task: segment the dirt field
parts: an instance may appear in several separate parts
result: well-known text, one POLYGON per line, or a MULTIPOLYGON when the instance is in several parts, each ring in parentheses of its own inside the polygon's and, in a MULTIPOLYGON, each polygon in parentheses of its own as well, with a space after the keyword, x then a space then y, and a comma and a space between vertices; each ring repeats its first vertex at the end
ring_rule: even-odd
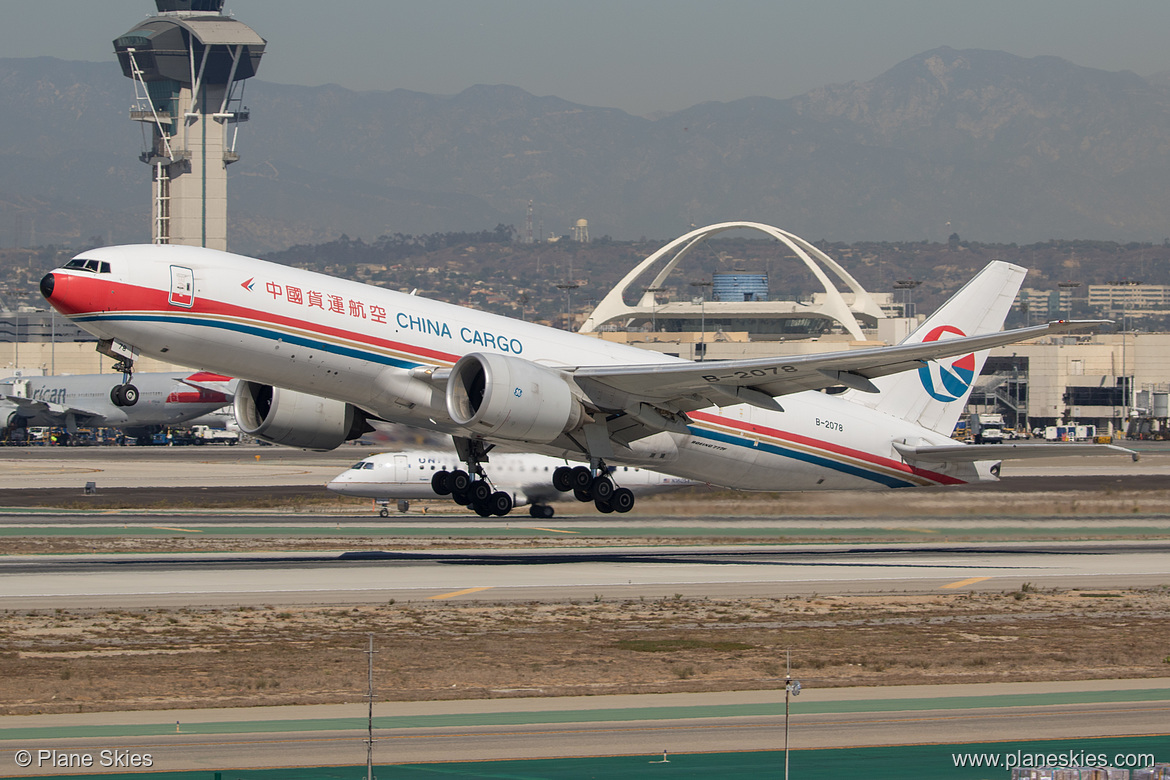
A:
POLYGON ((190 707, 360 702, 365 686, 367 632, 375 635, 378 698, 406 700, 781 688, 786 648, 792 651, 794 673, 809 687, 853 685, 1152 677, 1170 674, 1170 590, 1038 592, 1025 582, 1015 592, 919 596, 823 597, 730 601, 698 599, 610 600, 600 594, 586 602, 548 605, 433 602, 387 603, 351 608, 10 611, 0 616, 0 713, 11 714, 190 707))
MULTIPOLYGON (((729 600, 686 599, 612 600, 601 593, 582 603, 543 604, 431 602, 381 603, 347 609, 310 606, 286 608, 10 611, 0 614, 0 714, 136 709, 360 702, 365 691, 367 633, 375 634, 377 695, 382 701, 782 688, 785 650, 792 650, 794 672, 809 688, 825 686, 1149 677, 1170 675, 1170 587, 1137 591, 1039 591, 1021 581, 1012 592, 729 600)), ((1033 482, 973 489, 957 502, 956 491, 921 490, 910 493, 756 495, 705 493, 702 502, 681 493, 640 502, 635 511, 686 518, 750 515, 831 519, 976 517, 993 505, 997 516, 1037 521, 1037 538, 1042 538, 1044 517, 1060 522, 1088 517, 1163 519, 1170 510, 1164 478, 1089 479, 1074 487, 1033 482)), ((0 554, 38 553, 379 549, 603 544, 605 539, 373 538, 142 536, 33 536, 0 538, 0 554)), ((343 502, 291 488, 268 497, 274 510, 366 516, 367 502, 343 502)), ((205 506, 206 496, 170 493, 112 496, 104 506, 205 506)), ((622 544, 702 544, 703 538, 623 539, 622 544)), ((56 505, 53 495, 25 493, 26 505, 56 505)), ((1089 526, 1084 538, 1109 536, 1089 526)), ((930 538, 963 538, 950 532, 930 538)))

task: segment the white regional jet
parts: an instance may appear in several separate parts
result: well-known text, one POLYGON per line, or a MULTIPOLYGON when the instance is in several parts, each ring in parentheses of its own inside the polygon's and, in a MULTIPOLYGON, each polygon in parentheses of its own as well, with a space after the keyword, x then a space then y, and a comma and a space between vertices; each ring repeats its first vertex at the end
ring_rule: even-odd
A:
POLYGON ((806 356, 694 362, 411 295, 205 248, 170 245, 136 245, 87 250, 77 260, 95 260, 108 274, 71 266, 52 271, 41 280, 41 292, 56 309, 101 339, 99 349, 122 356, 130 369, 138 353, 241 377, 234 408, 241 431, 275 443, 323 451, 359 435, 378 419, 450 433, 466 469, 452 473, 452 488, 501 516, 511 509, 511 497, 491 486, 486 454, 495 443, 589 463, 558 478, 557 487, 575 487, 598 505, 628 512, 634 496, 606 471, 606 464, 638 466, 736 489, 768 491, 913 487, 995 480, 1000 459, 1037 454, 1036 445, 957 445, 949 436, 990 347, 1083 328, 1085 323, 1062 322, 999 332, 1026 270, 1004 262, 992 262, 900 345, 806 356))
POLYGON ((132 404, 127 404, 119 390, 125 387, 121 378, 110 374, 16 377, 0 380, 0 418, 6 436, 17 430, 34 426, 64 427, 71 435, 80 427, 114 427, 140 438, 148 436, 164 426, 188 423, 203 418, 232 403, 232 378, 209 373, 176 371, 138 374, 132 404))
MULTIPOLYGON (((400 511, 407 511, 410 500, 421 500, 451 494, 450 475, 461 468, 457 453, 433 451, 406 451, 377 454, 363 459, 325 485, 329 490, 345 495, 367 497, 382 500, 397 500, 400 511)), ((516 506, 529 505, 529 515, 535 518, 552 518, 555 510, 548 502, 562 499, 561 492, 552 486, 552 477, 558 468, 566 468, 565 460, 537 454, 495 452, 490 460, 493 485, 508 494, 516 506)), ((611 477, 638 496, 702 484, 696 481, 629 466, 610 466, 611 477)), ((491 516, 488 506, 480 504, 472 507, 482 516, 491 516)), ((382 508, 381 516, 388 516, 388 509, 382 508)))

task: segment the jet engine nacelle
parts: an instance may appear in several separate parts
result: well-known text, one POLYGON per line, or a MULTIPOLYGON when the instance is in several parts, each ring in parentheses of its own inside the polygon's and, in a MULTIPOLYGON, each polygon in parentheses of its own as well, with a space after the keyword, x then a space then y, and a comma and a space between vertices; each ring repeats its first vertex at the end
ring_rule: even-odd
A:
POLYGON ((574 429, 584 420, 585 412, 567 378, 560 372, 517 357, 490 353, 469 353, 460 358, 453 368, 447 384, 446 400, 448 413, 455 423, 484 436, 518 441, 551 443, 563 433, 574 429))
POLYGON ((331 450, 369 430, 364 412, 350 404, 335 400, 242 380, 235 393, 234 408, 235 418, 242 432, 273 444, 320 451, 331 450))

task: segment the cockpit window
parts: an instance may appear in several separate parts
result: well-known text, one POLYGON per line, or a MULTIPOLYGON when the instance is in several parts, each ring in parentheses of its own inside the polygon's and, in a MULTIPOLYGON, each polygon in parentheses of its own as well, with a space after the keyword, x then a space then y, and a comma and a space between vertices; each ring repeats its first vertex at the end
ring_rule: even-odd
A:
POLYGON ((368 466, 367 462, 363 460, 355 464, 351 468, 351 470, 360 470, 368 466))
POLYGON ((74 258, 65 265, 65 268, 77 270, 82 270, 97 273, 107 274, 111 273, 110 263, 105 261, 100 261, 92 259, 74 258))
POLYGON ((369 461, 365 463, 364 468, 367 469, 371 469, 375 468, 375 464, 369 461))

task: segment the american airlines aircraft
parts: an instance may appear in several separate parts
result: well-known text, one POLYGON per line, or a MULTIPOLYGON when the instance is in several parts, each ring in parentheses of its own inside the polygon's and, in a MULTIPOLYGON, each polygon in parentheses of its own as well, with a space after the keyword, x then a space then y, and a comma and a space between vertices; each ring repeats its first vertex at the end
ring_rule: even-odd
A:
MULTIPOLYGON (((462 467, 457 453, 415 450, 377 454, 363 459, 327 483, 326 488, 339 494, 384 500, 396 498, 400 511, 407 511, 410 500, 420 500, 450 494, 449 476, 462 467)), ((566 467, 565 460, 537 454, 496 453, 491 456, 491 476, 495 487, 511 496, 514 506, 528 505, 530 517, 551 518, 555 512, 548 502, 562 499, 562 493, 553 487, 551 480, 556 469, 566 467)), ((637 496, 699 485, 696 481, 629 466, 610 466, 610 476, 637 496)), ((480 504, 471 507, 482 516, 491 516, 490 507, 480 504)), ((389 511, 383 507, 381 514, 386 517, 389 511)), ((602 511, 614 511, 611 505, 602 511)))
POLYGON ((957 484, 995 479, 1000 459, 1040 455, 1037 445, 957 445, 949 436, 990 347, 1084 328, 1087 323, 1061 322, 999 332, 1026 270, 1004 262, 993 261, 898 346, 801 356, 694 362, 356 282, 209 249, 174 245, 136 245, 88 250, 41 280, 41 292, 51 305, 100 339, 99 350, 122 357, 130 380, 134 356, 147 355, 240 377, 234 409, 241 431, 271 442, 308 449, 328 450, 369 430, 371 421, 384 420, 450 433, 465 468, 451 474, 451 488, 500 516, 511 509, 509 496, 491 485, 488 452, 496 443, 588 463, 553 475, 556 488, 578 488, 578 496, 623 513, 633 507, 634 495, 608 472, 607 465, 637 466, 737 489, 768 491, 886 488, 957 484))
POLYGON ((133 405, 117 404, 112 389, 123 387, 121 378, 109 374, 15 377, 0 380, 0 418, 7 432, 32 426, 61 426, 72 434, 80 427, 116 427, 136 437, 148 436, 162 426, 190 423, 233 403, 233 380, 229 377, 203 372, 176 372, 138 373, 133 405))

